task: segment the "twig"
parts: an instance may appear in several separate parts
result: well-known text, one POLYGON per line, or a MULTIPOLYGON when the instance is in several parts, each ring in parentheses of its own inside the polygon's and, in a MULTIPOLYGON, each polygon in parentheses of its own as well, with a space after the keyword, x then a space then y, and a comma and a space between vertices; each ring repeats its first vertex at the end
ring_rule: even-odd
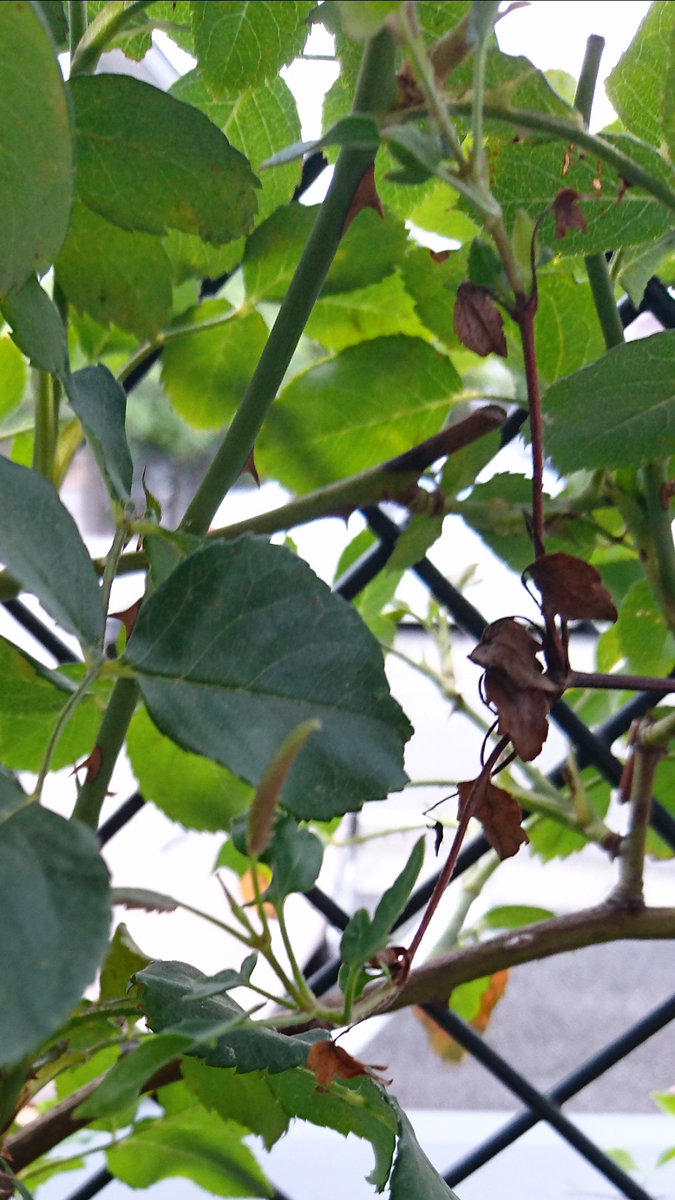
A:
POLYGON ((630 799, 630 823, 628 832, 620 846, 620 880, 609 901, 639 912, 644 906, 644 894, 643 879, 646 841, 652 804, 652 796, 654 777, 657 765, 664 752, 662 748, 650 747, 643 744, 641 737, 642 730, 649 727, 650 721, 643 721, 637 731, 633 748, 632 785, 630 799))
POLYGON ((565 688, 586 688, 591 689, 637 691, 651 691, 662 696, 667 695, 675 691, 675 678, 668 677, 664 678, 624 674, 607 674, 594 672, 590 673, 571 671, 565 681, 565 688))

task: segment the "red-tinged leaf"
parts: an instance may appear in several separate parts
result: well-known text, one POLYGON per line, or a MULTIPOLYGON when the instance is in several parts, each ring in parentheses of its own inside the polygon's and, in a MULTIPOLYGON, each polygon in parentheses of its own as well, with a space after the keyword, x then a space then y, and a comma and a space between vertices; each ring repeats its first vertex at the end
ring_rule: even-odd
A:
POLYGON ((119 620, 124 625, 127 641, 131 636, 140 608, 142 602, 142 598, 140 598, 125 610, 109 614, 111 618, 119 620))
POLYGON ((587 226, 584 216, 578 205, 580 194, 572 188, 559 190, 552 207, 555 219, 555 239, 563 239, 568 231, 575 230, 586 232, 587 226))
POLYGON ((384 210, 376 187, 374 169, 374 162, 366 170, 356 189, 346 216, 342 231, 343 237, 353 221, 364 208, 373 208, 384 220, 384 210))
POLYGON ((247 853, 257 858, 266 850, 271 840, 276 808, 285 780, 295 761, 310 735, 321 728, 321 722, 314 718, 303 722, 290 732, 284 740, 266 769, 256 791, 250 810, 247 832, 247 853))
POLYGON ((544 691, 534 688, 517 687, 504 672, 494 669, 488 669, 485 674, 485 694, 487 702, 495 707, 498 715, 498 734, 509 737, 518 756, 525 762, 537 758, 548 735, 548 715, 552 700, 544 691))
POLYGON ((329 1086, 335 1077, 349 1079, 366 1076, 382 1084, 388 1083, 375 1072, 386 1070, 386 1066, 374 1064, 365 1064, 354 1058, 345 1050, 331 1041, 327 1040, 314 1043, 308 1052, 307 1066, 314 1073, 318 1084, 325 1087, 329 1086))
POLYGON ((546 616, 558 615, 564 620, 603 620, 615 622, 618 615, 610 593, 603 584, 600 574, 594 566, 575 556, 562 552, 540 555, 526 570, 533 580, 542 597, 542 610, 546 616))
POLYGON ((494 353, 506 358, 508 353, 504 330, 503 317, 492 297, 486 289, 469 282, 463 282, 458 289, 454 312, 454 330, 461 343, 470 350, 482 357, 494 353))
POLYGON ((476 781, 462 782, 458 784, 459 798, 458 817, 461 817, 472 793, 474 794, 473 815, 481 822, 486 838, 499 856, 503 860, 516 854, 521 844, 527 843, 529 839, 521 824, 522 815, 519 804, 508 792, 492 783, 487 774, 483 774, 476 781))
POLYGON ((485 628, 480 642, 468 656, 471 661, 487 669, 494 668, 505 674, 516 688, 532 688, 553 694, 557 688, 543 675, 543 668, 536 656, 542 649, 541 643, 513 618, 500 618, 485 628))

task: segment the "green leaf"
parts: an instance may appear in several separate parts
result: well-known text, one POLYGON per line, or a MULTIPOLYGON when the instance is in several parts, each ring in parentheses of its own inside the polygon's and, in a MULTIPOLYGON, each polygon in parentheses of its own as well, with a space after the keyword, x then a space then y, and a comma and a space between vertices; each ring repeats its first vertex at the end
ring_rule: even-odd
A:
POLYGON ((498 453, 501 445, 501 430, 495 430, 453 454, 448 456, 444 465, 441 478, 441 490, 445 495, 454 496, 472 484, 483 469, 498 453))
POLYGON ((627 251, 624 257, 620 277, 620 283, 628 293, 634 306, 638 308, 643 298, 645 288, 649 280, 656 272, 663 258, 670 254, 675 247, 675 230, 670 230, 654 242, 648 242, 627 251))
MULTIPOLYGON (((262 163, 282 147, 300 138, 301 127, 295 100, 285 81, 277 76, 232 98, 215 99, 196 71, 188 73, 172 87, 171 94, 201 110, 225 135, 230 143, 247 157, 253 171, 257 173, 262 163)), ((280 205, 289 203, 301 175, 297 164, 291 164, 270 172, 263 172, 261 178, 262 189, 258 194, 258 210, 255 224, 260 224, 280 205)))
POLYGON ((675 451, 675 331, 665 332, 621 345, 611 350, 596 362, 555 383, 544 397, 545 445, 559 471, 566 473, 585 467, 639 466, 653 459, 656 445, 661 455, 666 456, 675 451))
POLYGON ((165 1033, 144 1038, 138 1047, 125 1054, 118 1060, 97 1089, 76 1111, 76 1117, 89 1118, 108 1116, 127 1108, 139 1098, 144 1084, 157 1070, 189 1048, 194 1043, 190 1037, 179 1033, 165 1033))
POLYGON ((99 1000, 103 1001, 116 999, 125 996, 132 976, 150 964, 152 960, 145 955, 135 943, 125 923, 120 923, 117 927, 109 946, 101 971, 99 1000))
POLYGON ((358 808, 367 799, 376 799, 401 786, 405 779, 401 765, 402 743, 409 735, 409 724, 387 689, 380 649, 349 604, 330 592, 298 557, 286 549, 246 535, 233 542, 208 546, 181 563, 143 606, 124 657, 138 672, 140 686, 152 717, 160 729, 185 748, 214 759, 255 786, 286 735, 302 721, 317 717, 323 728, 310 739, 294 765, 284 788, 284 806, 300 818, 325 818, 358 808))
POLYGON ((469 526, 479 533, 489 547, 519 573, 531 562, 531 542, 524 523, 523 510, 531 505, 532 486, 530 481, 522 475, 499 473, 485 483, 476 485, 472 490, 471 495, 458 506, 460 514, 469 526))
POLYGON ((346 145, 362 149, 376 149, 379 145, 379 126, 372 116, 361 114, 350 114, 332 126, 319 138, 309 142, 298 141, 285 147, 260 164, 263 169, 278 167, 329 146, 341 146, 346 145))
POLYGON ((126 395, 123 388, 106 366, 100 363, 75 372, 67 381, 67 391, 70 404, 81 423, 91 452, 96 461, 107 488, 112 498, 122 503, 130 501, 133 475, 133 465, 125 431, 126 411, 126 395))
POLYGON ((4 164, 0 179, 0 210, 3 215, 0 227, 0 298, 12 289, 20 289, 35 272, 43 274, 56 258, 66 235, 70 214, 73 174, 71 133, 64 85, 59 65, 39 17, 26 2, 0 5, 0 108, 5 115, 0 134, 0 155, 4 164))
MULTIPOLYGON (((200 429, 217 429, 232 417, 250 380, 267 340, 268 328, 258 312, 242 316, 234 315, 231 320, 219 327, 173 339, 165 347, 162 358, 162 383, 171 400, 174 409, 194 427, 200 429)), ((187 326, 229 312, 230 306, 227 301, 218 299, 204 302, 180 316, 180 325, 187 326)))
POLYGON ((385 1095, 372 1080, 364 1078, 347 1081, 333 1082, 328 1089, 317 1090, 314 1074, 306 1070, 299 1069, 278 1074, 269 1078, 269 1088, 288 1115, 309 1121, 315 1125, 334 1129, 345 1137, 351 1133, 371 1142, 375 1155, 375 1165, 367 1180, 380 1192, 383 1190, 389 1177, 394 1150, 397 1119, 385 1095))
POLYGON ((23 356, 12 340, 7 337, 0 337, 0 419, 4 419, 9 414, 19 405, 24 394, 27 378, 26 368, 23 356))
POLYGON ((109 222, 81 203, 75 203, 67 239, 56 263, 57 279, 67 298, 80 313, 87 313, 104 328, 113 324, 143 340, 153 337, 169 322, 171 314, 171 261, 158 238, 145 233, 130 233, 109 222))
MULTIPOLYGON (((153 22, 170 22, 170 28, 164 27, 164 31, 169 33, 172 40, 188 53, 193 54, 194 50, 190 28, 191 6, 190 0, 152 0, 148 8, 141 8, 133 14, 118 36, 106 45, 106 51, 118 47, 130 59, 141 61, 152 46, 152 38, 153 22)), ((106 6, 108 0, 88 0, 87 8, 89 25, 106 6)))
POLYGON ((497 906, 484 915, 481 922, 489 929, 513 929, 539 921, 553 918, 555 914, 551 911, 540 907, 525 905, 508 905, 504 906, 497 906))
POLYGON ((68 50, 69 32, 68 21, 62 0, 39 0, 37 5, 45 19, 48 26, 56 48, 60 52, 68 50))
POLYGON ((247 956, 239 970, 226 969, 206 979, 204 983, 193 984, 191 991, 190 998, 202 999, 221 994, 237 987, 246 986, 249 982, 253 971, 256 965, 258 957, 257 952, 247 956))
POLYGON ((215 762, 182 749, 157 729, 143 707, 133 717, 127 736, 126 745, 134 775, 145 798, 156 804, 172 820, 177 821, 186 828, 215 831, 228 829, 233 818, 248 808, 252 794, 249 787, 215 762))
POLYGON ((340 13, 343 31, 350 38, 363 42, 378 32, 389 13, 395 11, 399 6, 398 0, 334 0, 340 13))
POLYGON ((68 352, 65 329, 56 307, 34 275, 21 289, 9 292, 0 305, 2 314, 11 327, 13 340, 19 348, 31 361, 33 365, 41 370, 63 376, 68 368, 68 352))
POLYGON ((317 301, 305 329, 305 334, 335 353, 363 341, 397 334, 428 339, 429 334, 416 314, 412 298, 405 289, 400 272, 396 271, 379 282, 355 291, 328 296, 317 301))
POLYGON ((193 234, 217 245, 236 239, 249 229, 258 206, 254 190, 258 183, 243 155, 233 148, 222 133, 202 113, 150 85, 128 76, 105 74, 94 76, 77 75, 69 84, 75 115, 78 161, 77 186, 79 197, 88 207, 124 229, 162 235, 169 227, 193 234))
POLYGON ((241 238, 224 246, 214 247, 196 236, 171 230, 163 240, 163 245, 171 264, 174 282, 179 285, 190 279, 217 279, 234 271, 240 263, 243 255, 245 239, 241 238))
POLYGON ((605 1152, 612 1161, 624 1171, 638 1171, 639 1168, 632 1155, 624 1149, 618 1148, 616 1149, 610 1149, 605 1152))
POLYGON ((275 906, 280 906, 288 895, 295 892, 306 892, 314 886, 321 867, 323 856, 323 847, 319 838, 307 828, 299 828, 291 816, 282 816, 276 823, 274 834, 266 859, 272 869, 272 881, 265 894, 265 898, 270 900, 275 906))
POLYGON ((450 347, 459 347, 459 342, 454 331, 454 310, 457 288, 466 276, 468 268, 468 249, 452 253, 445 261, 439 262, 432 258, 429 251, 420 247, 409 249, 401 264, 401 271, 406 289, 413 299, 416 313, 425 326, 450 347))
POLYGON ((105 622, 102 595, 93 566, 73 519, 50 482, 32 470, 0 457, 0 560, 25 590, 35 595, 49 614, 67 631, 73 633, 91 646, 97 645, 103 637, 105 622))
POLYGON ((457 1200, 456 1195, 437 1172, 421 1149, 409 1119, 392 1096, 391 1103, 399 1117, 399 1131, 398 1150, 391 1177, 390 1192, 391 1200, 457 1200))
POLYGON ((199 69, 216 97, 227 95, 236 97, 247 88, 255 87, 278 74, 281 67, 291 62, 301 51, 308 31, 304 20, 313 6, 313 0, 268 0, 263 4, 251 4, 244 0, 208 0, 198 0, 192 5, 194 43, 199 69))
POLYGON ((633 585, 619 609, 619 615, 616 627, 618 640, 621 652, 628 662, 628 668, 632 673, 659 676, 669 673, 675 662, 675 638, 668 628, 654 600, 650 587, 644 579, 633 585))
POLYGON ((292 491, 302 493, 373 466, 399 454, 438 431, 462 383, 449 359, 420 339, 398 336, 371 340, 348 348, 335 358, 316 364, 294 378, 282 391, 269 416, 256 448, 258 470, 279 480, 292 491), (369 382, 364 393, 364 380, 369 382))
POLYGON ((234 1069, 209 1067, 192 1057, 185 1057, 181 1070, 184 1081, 190 1090, 207 1110, 214 1110, 223 1120, 235 1120, 263 1138, 266 1149, 270 1149, 288 1129, 289 1117, 275 1097, 270 1087, 273 1078, 286 1078, 286 1073, 276 1077, 270 1077, 261 1072, 253 1071, 245 1075, 238 1074, 234 1069))
POLYGON ((441 535, 443 524, 443 517, 428 516, 423 514, 414 514, 406 528, 397 541, 392 555, 387 564, 388 571, 404 570, 415 565, 424 557, 429 549, 441 535))
POLYGON ((624 52, 605 83, 607 95, 625 127, 639 137, 659 146, 662 140, 661 109, 669 63, 669 45, 674 19, 672 6, 662 0, 656 0, 650 7, 628 49, 624 52))
POLYGON ((352 918, 342 936, 340 950, 342 961, 352 966, 359 966, 366 962, 385 945, 392 925, 403 910, 419 874, 424 857, 424 840, 422 836, 416 843, 403 870, 390 888, 384 892, 371 919, 365 909, 360 909, 352 918))
POLYGON ((57 1029, 93 978, 105 952, 110 914, 108 875, 93 832, 76 821, 68 821, 28 799, 12 775, 0 769, 0 907, 4 916, 0 928, 0 958, 3 964, 0 982, 0 1065, 16 1063, 57 1029))
POLYGON ((411 213, 410 218, 413 224, 421 228, 462 243, 473 240, 478 231, 476 225, 467 215, 455 207, 460 197, 444 182, 438 182, 433 189, 411 213))
POLYGON ((568 375, 602 356, 605 346, 589 284, 577 282, 571 274, 556 273, 555 275, 543 275, 539 281, 539 304, 535 325, 538 370, 545 381, 550 384, 563 375, 568 375))
POLYGON ((214 1113, 208 1113, 199 1106, 156 1120, 144 1121, 137 1125, 132 1136, 123 1140, 107 1153, 108 1167, 114 1176, 133 1188, 146 1188, 162 1179, 178 1176, 190 1179, 208 1192, 223 1196, 273 1196, 273 1190, 250 1151, 242 1143, 241 1139, 246 1131, 234 1121, 224 1121, 214 1113))
MULTIPOLYGON (((178 962, 155 962, 137 974, 136 980, 143 985, 142 1005, 151 1028, 158 1032, 192 1017, 208 1019, 215 1023, 226 1022, 242 1015, 243 1009, 226 993, 204 998, 200 994, 200 989, 211 980, 191 965, 178 962)), ((215 1046, 201 1046, 194 1052, 210 1066, 234 1068, 241 1073, 263 1070, 272 1074, 305 1064, 309 1048, 313 1041, 327 1037, 324 1031, 313 1031, 307 1035, 287 1036, 247 1020, 239 1028, 218 1037, 215 1046)))

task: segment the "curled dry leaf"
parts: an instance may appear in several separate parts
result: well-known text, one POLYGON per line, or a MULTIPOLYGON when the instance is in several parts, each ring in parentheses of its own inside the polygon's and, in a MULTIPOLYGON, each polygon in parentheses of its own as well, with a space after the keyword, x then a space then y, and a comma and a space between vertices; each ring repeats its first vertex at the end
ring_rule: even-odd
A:
POLYGON ((522 815, 519 804, 508 792, 492 783, 488 775, 484 773, 475 781, 462 782, 458 784, 459 797, 458 818, 462 815, 475 786, 473 815, 481 822, 487 840, 502 860, 515 855, 521 844, 528 843, 529 839, 521 824, 522 815))
POLYGON ((578 203, 580 195, 577 191, 571 188, 566 188, 559 191, 553 203, 552 208, 555 219, 555 238, 559 240, 565 237, 566 233, 571 230, 586 231, 587 227, 586 221, 578 203))
POLYGON ((514 684, 507 674, 497 669, 488 669, 485 674, 484 683, 486 701, 496 709, 498 716, 498 734, 509 737, 518 756, 524 762, 534 760, 541 751, 548 734, 548 715, 553 699, 547 692, 533 687, 520 687, 514 684))
POLYGON ((542 649, 542 644, 512 617, 499 619, 485 628, 480 642, 468 656, 471 661, 487 669, 494 668, 504 673, 515 687, 536 689, 553 694, 557 688, 543 675, 543 668, 536 656, 542 649))
POLYGON ((329 1086, 335 1077, 349 1079, 365 1076, 385 1085, 390 1082, 381 1078, 376 1072, 387 1070, 386 1066, 374 1064, 365 1064, 354 1058, 345 1050, 331 1041, 327 1040, 314 1043, 308 1052, 307 1065, 314 1074, 318 1084, 325 1087, 329 1086))
POLYGON ((615 622, 618 615, 610 593, 604 585, 599 572, 594 566, 575 556, 562 552, 540 555, 526 570, 533 580, 542 597, 542 610, 547 617, 559 615, 562 620, 603 620, 615 622))
POLYGON ((401 946, 388 946, 377 953, 370 961, 371 965, 385 967, 389 972, 392 982, 402 987, 409 975, 411 963, 408 948, 401 946))
POLYGON ((384 210, 376 187, 374 169, 374 163, 370 164, 362 177, 356 189, 346 216, 342 231, 343 236, 353 221, 364 208, 373 208, 384 220, 384 210))
POLYGON ((470 350, 482 357, 495 353, 506 358, 507 354, 503 317, 490 293, 485 289, 469 282, 463 282, 458 289, 454 312, 454 330, 461 343, 470 350))

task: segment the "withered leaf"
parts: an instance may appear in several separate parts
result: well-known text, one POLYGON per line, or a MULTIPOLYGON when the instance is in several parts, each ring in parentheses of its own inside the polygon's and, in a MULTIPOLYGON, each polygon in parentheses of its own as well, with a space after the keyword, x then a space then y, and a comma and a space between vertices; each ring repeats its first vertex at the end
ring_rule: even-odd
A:
POLYGON ((498 619, 485 628, 480 642, 468 656, 472 662, 485 668, 495 668, 504 673, 516 687, 536 689, 553 694, 557 689, 544 675, 542 667, 536 656, 542 648, 541 643, 512 617, 498 619))
MULTIPOLYGON (((413 1013, 420 1021, 425 1029, 430 1047, 443 1061, 454 1065, 460 1063, 466 1055, 466 1051, 430 1017, 421 1008, 413 1007, 413 1013)), ((485 1032, 494 1008, 504 994, 510 971, 505 969, 496 972, 490 977, 488 985, 480 998, 478 1012, 469 1022, 470 1026, 481 1034, 485 1032)))
POLYGON ((548 735, 548 714, 552 701, 544 691, 531 687, 519 687, 512 682, 508 675, 499 670, 491 668, 485 672, 485 694, 487 702, 494 706, 498 714, 498 734, 509 737, 518 756, 525 762, 537 758, 548 735))
POLYGON ((559 191, 553 203, 552 207, 555 219, 555 238, 559 240, 565 237, 566 233, 571 230, 586 231, 587 227, 586 221, 582 212, 578 205, 580 194, 572 188, 566 188, 559 191))
POLYGON ((370 164, 362 177, 356 189, 346 216, 342 231, 343 236, 353 221, 364 208, 372 208, 384 219, 384 212, 381 200, 377 191, 374 170, 374 163, 370 164))
POLYGON ((545 615, 552 616, 557 614, 564 620, 604 620, 616 622, 618 614, 609 592, 602 582, 601 575, 595 567, 580 558, 564 552, 557 552, 539 556, 526 570, 533 580, 542 597, 542 608, 545 615))
POLYGON ((371 965, 384 967, 388 970, 393 982, 401 986, 405 983, 410 972, 411 961, 408 949, 402 946, 388 946, 378 952, 370 961, 371 965))
POLYGON ((458 288, 454 312, 454 330, 461 343, 470 350, 482 357, 495 353, 506 358, 507 352, 503 317, 490 293, 484 288, 469 282, 463 282, 458 288))
POLYGON ((389 1083, 374 1072, 386 1070, 386 1066, 365 1064, 354 1058, 345 1050, 331 1041, 327 1040, 314 1043, 308 1052, 307 1067, 314 1072, 318 1085, 329 1086, 336 1075, 340 1078, 349 1079, 366 1076, 382 1084, 389 1083))
POLYGON ((526 843, 530 840, 520 824, 522 815, 519 804, 507 791, 494 785, 487 774, 483 774, 475 781, 458 783, 459 798, 458 815, 460 819, 475 785, 473 816, 481 822, 487 840, 502 860, 515 855, 521 844, 526 843))

